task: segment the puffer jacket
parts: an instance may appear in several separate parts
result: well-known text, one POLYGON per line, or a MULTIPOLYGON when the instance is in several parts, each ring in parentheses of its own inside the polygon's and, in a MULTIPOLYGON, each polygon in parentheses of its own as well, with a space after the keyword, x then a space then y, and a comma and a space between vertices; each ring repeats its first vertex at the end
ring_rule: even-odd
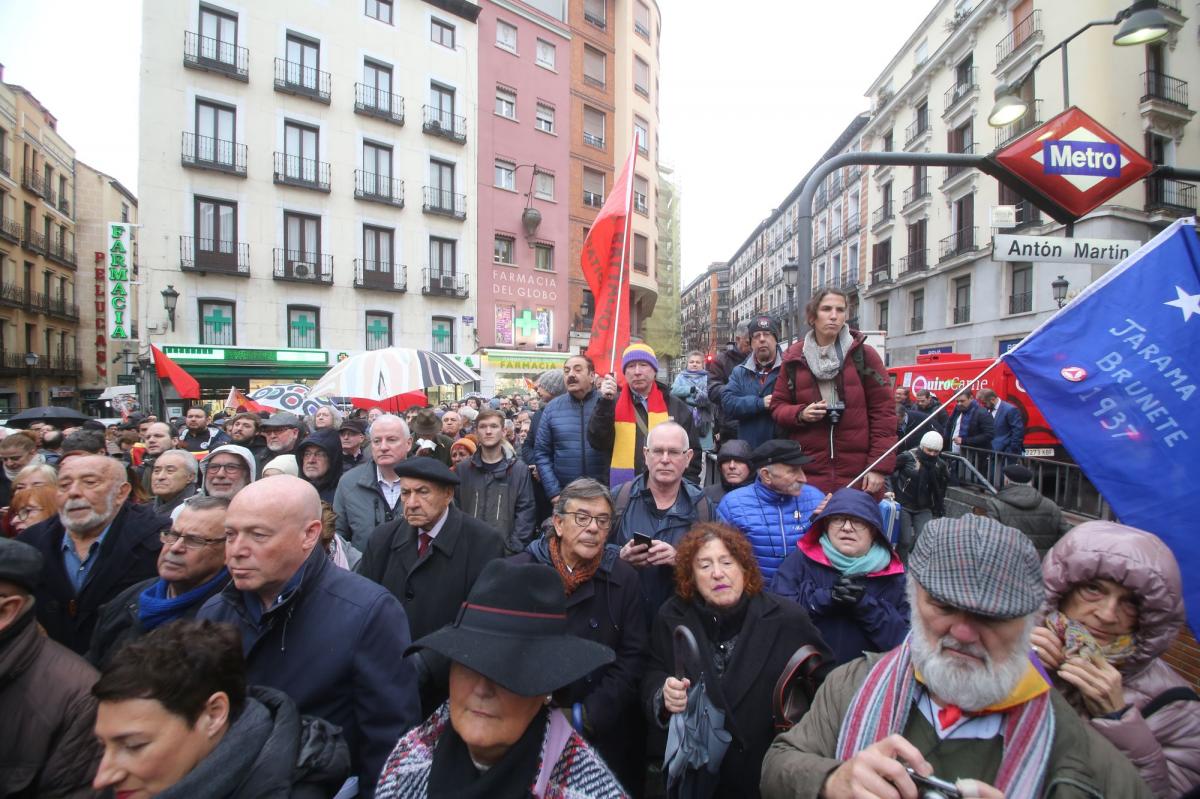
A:
POLYGON ((782 495, 768 488, 756 479, 754 483, 731 491, 721 500, 716 512, 718 520, 738 528, 749 540, 762 573, 764 584, 769 585, 779 567, 810 527, 812 515, 824 498, 823 493, 811 485, 805 485, 799 496, 782 495))
POLYGON ((592 390, 580 401, 568 393, 552 399, 542 410, 536 433, 533 464, 537 467, 539 478, 547 498, 554 498, 571 481, 583 476, 592 477, 607 486, 610 457, 590 445, 587 436, 587 427, 600 396, 598 391, 592 390))
MULTIPOLYGON (((840 396, 846 407, 839 423, 831 428, 828 417, 812 424, 801 421, 800 414, 807 405, 821 400, 820 389, 804 358, 803 339, 792 345, 783 356, 783 365, 772 396, 771 414, 779 429, 801 445, 805 453, 815 459, 803 467, 810 483, 824 492, 832 492, 844 486, 886 452, 897 441, 897 419, 893 394, 886 378, 886 370, 877 352, 865 342, 866 334, 851 330, 853 341, 845 356, 841 373, 835 378, 840 396), (860 375, 852 354, 861 347, 866 375, 860 375), (788 387, 789 364, 794 365, 794 392, 788 387)), ((875 466, 875 471, 886 476, 893 471, 896 457, 892 453, 875 466)))
POLYGON ((1035 487, 1029 484, 1008 484, 994 496, 984 499, 986 514, 1005 525, 1018 529, 1028 537, 1043 556, 1071 526, 1063 517, 1061 511, 1055 503, 1041 494, 1035 487))
POLYGON ((506 554, 515 554, 524 550, 535 534, 535 507, 531 475, 524 461, 516 457, 502 457, 503 465, 496 469, 483 463, 481 451, 476 451, 468 460, 460 462, 454 469, 461 481, 455 490, 455 499, 460 509, 466 514, 487 523, 504 538, 506 554))
POLYGON ((782 363, 782 357, 777 353, 775 362, 761 379, 753 353, 746 360, 733 369, 721 395, 721 406, 727 418, 737 421, 738 438, 746 441, 752 450, 767 441, 778 437, 775 423, 768 408, 764 404, 764 398, 773 396, 782 363))
POLYGON ((1130 758, 1157 797, 1177 797, 1200 783, 1200 701, 1181 700, 1169 703, 1146 719, 1140 710, 1168 689, 1191 686, 1161 658, 1177 635, 1185 619, 1181 574, 1174 556, 1161 539, 1137 529, 1105 520, 1080 524, 1058 542, 1043 560, 1047 612, 1058 609, 1060 601, 1077 585, 1098 578, 1111 580, 1133 591, 1140 600, 1139 616, 1135 630, 1135 655, 1119 666, 1126 702, 1132 705, 1118 720, 1090 718, 1090 726, 1130 758))
POLYGON ((296 447, 295 456, 300 477, 315 487, 322 501, 332 503, 338 484, 343 473, 342 464, 343 455, 339 435, 335 430, 324 429, 315 431, 307 437, 296 447), (321 448, 329 458, 329 468, 324 477, 313 481, 303 475, 303 452, 306 446, 316 446, 321 448))

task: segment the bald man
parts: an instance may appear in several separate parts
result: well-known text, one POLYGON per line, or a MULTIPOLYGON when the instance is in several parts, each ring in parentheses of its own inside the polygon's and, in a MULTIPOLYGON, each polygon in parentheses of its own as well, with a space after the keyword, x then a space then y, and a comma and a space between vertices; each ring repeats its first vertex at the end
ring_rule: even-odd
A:
POLYGON ((399 601, 387 590, 365 578, 334 566, 321 546, 321 503, 315 488, 297 477, 281 475, 248 485, 233 498, 225 518, 226 564, 233 582, 201 608, 198 618, 234 624, 242 634, 249 683, 277 688, 291 696, 302 714, 315 715, 343 728, 362 796, 372 796, 384 761, 401 735, 420 721, 416 676, 403 654, 411 642, 407 618, 399 601))
POLYGON ((123 465, 105 454, 69 457, 61 466, 57 491, 58 515, 25 530, 19 538, 43 552, 44 572, 41 586, 35 592, 37 618, 50 637, 81 655, 87 652, 100 607, 132 585, 156 576, 160 544, 159 531, 170 526, 169 517, 155 513, 150 506, 127 503, 131 489, 123 465))

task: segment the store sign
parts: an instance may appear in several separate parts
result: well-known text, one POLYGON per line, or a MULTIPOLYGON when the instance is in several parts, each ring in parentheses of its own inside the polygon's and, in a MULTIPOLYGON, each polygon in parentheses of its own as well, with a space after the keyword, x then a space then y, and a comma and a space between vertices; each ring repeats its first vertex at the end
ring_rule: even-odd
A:
POLYGON ((1133 240, 1092 239, 1045 236, 997 234, 993 239, 993 261, 1036 261, 1066 263, 1101 264, 1116 264, 1127 258, 1142 246, 1141 242, 1133 240))
POLYGON ((567 354, 504 352, 489 351, 485 355, 485 364, 494 369, 530 371, 543 371, 553 369, 561 369, 569 355, 567 354))
POLYGON ((75 396, 75 388, 71 386, 49 386, 49 393, 51 398, 70 398, 75 396))
POLYGON ((557 284, 555 276, 531 275, 516 271, 505 269, 493 269, 493 294, 498 297, 513 297, 545 301, 553 303, 557 301, 557 284))
POLYGON ((260 349, 202 346, 162 345, 162 351, 177 362, 192 362, 201 363, 222 362, 229 363, 233 362, 275 364, 327 365, 329 361, 328 353, 316 350, 260 349))
POLYGON ((132 269, 131 225, 123 223, 108 223, 109 237, 107 244, 107 256, 106 307, 108 323, 106 327, 109 339, 118 340, 127 340, 131 338, 126 317, 129 310, 129 303, 132 269))

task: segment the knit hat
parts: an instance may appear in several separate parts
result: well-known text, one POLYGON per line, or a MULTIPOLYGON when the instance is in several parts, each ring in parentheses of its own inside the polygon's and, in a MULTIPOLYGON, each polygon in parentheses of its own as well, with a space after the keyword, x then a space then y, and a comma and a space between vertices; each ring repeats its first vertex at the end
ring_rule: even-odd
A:
POLYGON ((1009 480, 1015 483, 1026 484, 1031 483, 1034 476, 1032 471, 1028 468, 1019 464, 1014 464, 1009 465, 1004 468, 1003 473, 1009 480))
POLYGON ((287 454, 275 457, 266 463, 263 468, 264 473, 268 470, 274 469, 284 474, 299 477, 298 463, 294 454, 287 454))
POLYGON ((749 321, 747 331, 749 336, 753 337, 754 333, 759 332, 766 332, 772 335, 778 340, 780 337, 778 325, 774 319, 768 315, 759 315, 749 321))
POLYGON ((657 371, 659 366, 654 349, 643 343, 632 343, 623 351, 621 363, 622 372, 632 363, 636 361, 643 361, 648 363, 657 371))
POLYGON ((456 440, 451 447, 451 452, 459 448, 465 449, 472 456, 476 451, 477 447, 475 441, 470 438, 461 438, 456 440))
POLYGON ((920 441, 920 447, 926 449, 934 450, 941 452, 944 445, 942 435, 935 431, 928 431, 922 437, 920 441))

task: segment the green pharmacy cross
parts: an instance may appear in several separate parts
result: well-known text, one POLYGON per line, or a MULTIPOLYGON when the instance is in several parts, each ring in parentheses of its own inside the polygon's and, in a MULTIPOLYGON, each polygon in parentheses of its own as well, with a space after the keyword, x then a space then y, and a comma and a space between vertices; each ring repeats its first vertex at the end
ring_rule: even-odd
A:
POLYGON ((385 338, 388 331, 387 327, 380 318, 376 318, 367 326, 366 330, 368 334, 375 338, 385 338))
POLYGON ((310 320, 306 314, 299 314, 291 324, 292 329, 296 331, 300 340, 307 340, 308 334, 314 330, 316 326, 314 322, 310 320))
POLYGON ((213 308, 209 316, 205 316, 203 321, 217 333, 221 332, 225 326, 231 324, 232 318, 224 316, 222 307, 218 307, 213 308))
POLYGON ((521 335, 527 337, 536 333, 538 329, 538 321, 533 316, 530 311, 527 309, 522 312, 522 315, 515 320, 515 325, 520 329, 521 335))
POLYGON ((432 334, 439 344, 444 344, 450 336, 450 331, 447 327, 439 325, 433 328, 432 334))

